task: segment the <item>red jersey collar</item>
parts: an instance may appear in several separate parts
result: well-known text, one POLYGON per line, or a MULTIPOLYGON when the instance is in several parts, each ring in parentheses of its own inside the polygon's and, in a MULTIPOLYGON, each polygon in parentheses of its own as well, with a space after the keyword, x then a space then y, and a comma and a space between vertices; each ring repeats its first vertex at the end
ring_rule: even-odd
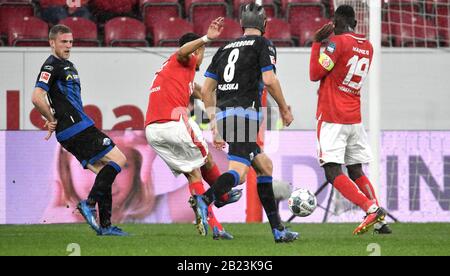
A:
POLYGON ((350 33, 344 33, 341 35, 349 36, 359 40, 365 40, 368 38, 364 37, 366 36, 362 34, 358 34, 353 32, 348 32, 350 33))

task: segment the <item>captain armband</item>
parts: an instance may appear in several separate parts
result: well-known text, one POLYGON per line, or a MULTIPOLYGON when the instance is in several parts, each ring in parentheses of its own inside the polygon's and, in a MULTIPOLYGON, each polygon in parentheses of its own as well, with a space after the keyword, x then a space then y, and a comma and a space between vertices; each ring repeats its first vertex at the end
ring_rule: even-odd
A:
POLYGON ((331 71, 334 67, 335 65, 333 61, 327 54, 323 53, 321 53, 319 60, 319 62, 323 68, 324 68, 328 71, 331 71))

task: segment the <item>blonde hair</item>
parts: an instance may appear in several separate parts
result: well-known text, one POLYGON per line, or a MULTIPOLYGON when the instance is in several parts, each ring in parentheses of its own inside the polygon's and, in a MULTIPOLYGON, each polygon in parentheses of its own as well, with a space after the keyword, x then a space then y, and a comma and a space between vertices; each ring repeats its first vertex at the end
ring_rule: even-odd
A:
POLYGON ((65 25, 59 24, 52 27, 49 32, 49 40, 55 40, 59 33, 60 34, 72 33, 71 29, 67 26, 65 25))

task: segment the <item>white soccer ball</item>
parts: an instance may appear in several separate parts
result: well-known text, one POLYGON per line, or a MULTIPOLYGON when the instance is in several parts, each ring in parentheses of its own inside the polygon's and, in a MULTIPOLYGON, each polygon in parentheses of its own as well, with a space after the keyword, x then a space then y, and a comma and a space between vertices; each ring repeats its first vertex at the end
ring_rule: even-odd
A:
POLYGON ((288 205, 291 212, 295 215, 301 217, 306 217, 312 214, 317 206, 317 200, 314 194, 308 190, 300 188, 294 191, 291 195, 288 200, 288 205))

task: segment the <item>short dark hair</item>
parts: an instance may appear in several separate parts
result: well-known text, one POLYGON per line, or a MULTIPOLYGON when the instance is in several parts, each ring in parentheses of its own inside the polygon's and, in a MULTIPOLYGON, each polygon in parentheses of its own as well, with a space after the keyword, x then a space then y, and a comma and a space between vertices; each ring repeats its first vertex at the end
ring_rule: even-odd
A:
POLYGON ((52 27, 49 32, 49 40, 55 40, 58 34, 63 34, 72 33, 72 31, 68 26, 60 24, 59 24, 52 27))
POLYGON ((195 33, 186 33, 180 38, 178 42, 179 46, 180 47, 181 47, 187 43, 188 43, 195 40, 199 39, 201 36, 195 33))
POLYGON ((353 28, 356 27, 356 21, 355 17, 356 17, 354 8, 352 6, 348 5, 341 5, 336 9, 335 14, 335 18, 340 18, 348 25, 353 28))

